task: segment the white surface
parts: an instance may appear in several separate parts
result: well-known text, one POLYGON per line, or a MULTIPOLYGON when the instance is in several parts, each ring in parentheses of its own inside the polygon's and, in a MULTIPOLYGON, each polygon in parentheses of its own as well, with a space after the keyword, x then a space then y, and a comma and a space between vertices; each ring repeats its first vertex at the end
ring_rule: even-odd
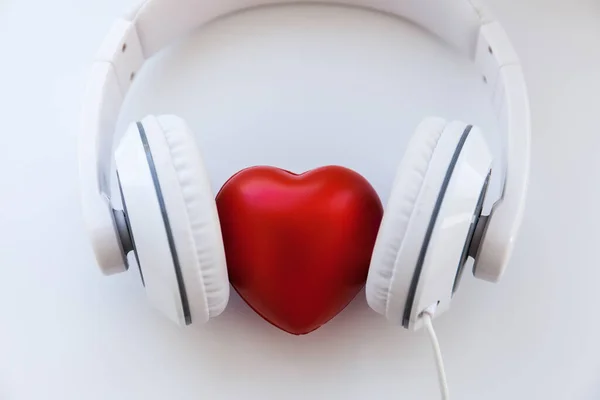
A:
MULTIPOLYGON (((4 229, 0 283, 0 399, 274 398, 439 398, 427 337, 394 327, 368 308, 363 293, 336 319, 311 335, 296 338, 270 327, 233 294, 226 313, 203 327, 182 331, 150 309, 135 270, 107 279, 99 274, 83 230, 78 201, 76 147, 77 121, 84 79, 90 58, 123 4, 113 1, 87 3, 59 0, 36 4, 7 1, 0 4, 0 40, 7 62, 2 64, 0 100, 5 131, 0 168, 4 192, 0 202, 0 216, 4 229)), ((479 123, 492 141, 492 114, 480 92, 479 77, 459 59, 410 28, 384 17, 312 8, 293 12, 289 9, 244 15, 216 24, 167 54, 146 73, 123 122, 152 113, 176 112, 190 122, 204 148, 214 190, 239 168, 261 162, 299 171, 336 162, 353 168, 369 178, 385 202, 408 136, 424 115, 434 114, 479 123), (299 68, 309 68, 316 80, 304 82, 299 68), (219 136, 202 129, 218 126, 219 136)), ((600 275, 596 255, 600 200, 597 116, 600 90, 599 7, 594 1, 550 1, 504 2, 494 0, 492 6, 520 53, 531 96, 534 131, 531 184, 523 228, 509 269, 499 286, 465 278, 451 310, 436 321, 453 399, 543 398, 550 399, 594 399, 600 397, 600 321, 588 311, 595 302, 600 275)))
MULTIPOLYGON (((135 77, 147 60, 175 40, 206 22, 253 7, 276 4, 298 3, 298 0, 241 0, 208 2, 197 0, 142 0, 126 13, 125 17, 114 22, 101 45, 91 70, 81 115, 80 154, 80 181, 84 219, 99 266, 105 274, 121 272, 125 263, 122 258, 111 207, 106 200, 110 195, 108 167, 111 159, 111 150, 119 112, 135 77)), ((420 1, 416 0, 331 0, 334 4, 356 5, 406 18, 450 44, 475 63, 499 121, 504 139, 504 149, 502 156, 507 169, 498 175, 503 183, 501 198, 494 203, 477 254, 475 276, 497 283, 503 274, 513 250, 519 228, 522 222, 529 175, 530 153, 530 119, 528 95, 519 60, 506 33, 490 12, 473 0, 455 0, 451 2, 435 0, 420 1)), ((314 80, 309 69, 302 69, 301 73, 306 80, 314 80)), ((304 0, 305 4, 314 0, 304 0)))
MULTIPOLYGON (((112 262, 121 259, 124 266, 122 246, 115 246, 119 241, 112 205, 106 200, 112 197, 108 180, 115 131, 122 106, 136 77, 152 57, 164 47, 209 21, 213 21, 226 15, 276 3, 280 10, 283 5, 301 2, 297 0, 236 0, 231 2, 209 2, 197 0, 143 0, 135 6, 132 14, 114 23, 102 43, 90 76, 82 113, 79 140, 80 185, 82 193, 83 216, 98 265, 105 274, 112 274, 119 267, 112 262)), ((437 34, 448 44, 455 46, 456 32, 466 30, 457 49, 477 66, 492 107, 496 111, 505 145, 501 160, 507 174, 498 174, 503 196, 494 203, 479 243, 474 271, 475 276, 498 282, 508 262, 522 219, 529 173, 530 145, 530 116, 527 92, 518 58, 503 28, 480 8, 465 0, 457 0, 453 3, 438 0, 416 1, 400 1, 334 0, 336 5, 359 6, 372 11, 391 12, 395 17, 408 18, 422 29, 437 34), (449 8, 447 17, 438 12, 449 8)), ((394 321, 408 296, 410 311, 403 311, 403 325, 409 328, 408 319, 415 321, 415 317, 425 306, 438 302, 440 313, 446 310, 452 293, 451 281, 456 273, 451 270, 457 263, 451 258, 438 256, 443 253, 453 254, 465 248, 464 236, 455 230, 448 231, 456 245, 452 245, 445 237, 438 237, 442 247, 436 245, 439 229, 434 234, 423 272, 414 250, 422 248, 423 232, 419 228, 429 223, 430 216, 420 208, 417 201, 408 240, 409 247, 382 229, 379 242, 385 250, 399 245, 399 253, 394 262, 396 268, 418 269, 413 273, 391 273, 395 288, 390 284, 388 290, 396 292, 386 313, 389 320, 394 321), (445 273, 429 273, 430 259, 445 273), (404 281, 411 281, 408 295, 399 291, 404 281), (413 262, 401 254, 403 250, 412 255, 413 262), (419 240, 411 239, 413 230, 420 234, 419 240)), ((154 305, 171 319, 181 323, 181 314, 190 315, 185 286, 194 286, 195 279, 187 285, 184 272, 181 276, 177 254, 173 253, 178 285, 173 285, 173 269, 168 262, 163 268, 149 267, 149 273, 161 271, 158 281, 149 276, 146 290, 154 305), (173 300, 181 297, 182 308, 172 305, 173 300), (157 283, 166 281, 167 291, 157 283)), ((151 247, 167 249, 163 229, 144 225, 143 241, 138 246, 143 271, 145 262, 152 263, 151 247), (152 232, 158 229, 160 233, 153 237, 152 232)), ((435 192, 441 184, 447 167, 444 163, 443 172, 434 173, 423 186, 433 207, 435 192)), ((147 216, 149 222, 157 217, 135 210, 139 202, 134 201, 131 208, 134 232, 142 226, 147 216)), ((201 243, 222 253, 222 245, 210 240, 201 243)), ((167 212, 173 220, 176 210, 185 214, 185 203, 167 212)), ((397 215, 393 199, 384 214, 397 215)), ((164 254, 158 251, 155 265, 165 265, 164 254)), ((135 169, 130 169, 126 183, 136 182, 135 169)), ((308 81, 313 79, 310 70, 297 71, 308 81)), ((182 268, 185 272, 185 251, 179 248, 182 268)), ((432 162, 431 171, 436 171, 436 160, 442 153, 439 149, 432 162)), ((172 192, 165 189, 165 200, 168 210, 172 192)), ((453 130, 462 135, 465 124, 460 122, 453 130)), ((171 167, 167 164, 157 169, 160 181, 163 170, 171 167)), ((216 216, 206 206, 208 222, 216 216)), ((143 167, 146 183, 150 182, 147 168, 143 167)), ((212 204, 213 193, 207 189, 206 193, 212 204)), ((474 214, 471 208, 465 213, 469 218, 474 214)), ((448 138, 442 138, 441 149, 450 150, 442 144, 448 138)), ((120 158, 127 166, 127 154, 120 158)), ((406 209, 406 201, 400 201, 400 206, 406 209)), ((197 168, 204 175, 204 165, 197 168)), ((487 176, 489 169, 487 165, 483 175, 487 176)), ((367 278, 367 299, 370 284, 367 278)), ((473 191, 478 198, 481 190, 473 191)), ((303 1, 307 6, 315 1, 303 1)), ((406 192, 407 199, 415 197, 406 192)), ((142 189, 147 185, 133 185, 142 189)), ((442 214, 449 206, 443 205, 442 214)), ((139 149, 139 140, 133 139, 139 149)))

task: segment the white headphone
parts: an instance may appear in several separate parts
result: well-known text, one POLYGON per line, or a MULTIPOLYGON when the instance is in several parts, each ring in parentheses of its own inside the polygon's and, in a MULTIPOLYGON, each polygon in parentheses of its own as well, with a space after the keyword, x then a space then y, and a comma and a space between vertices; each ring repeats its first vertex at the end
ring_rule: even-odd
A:
MULTIPOLYGON (((100 49, 92 69, 84 105, 79 155, 83 212, 93 249, 102 272, 108 275, 128 270, 126 253, 134 250, 148 297, 152 304, 172 320, 183 325, 207 321, 224 311, 229 297, 229 285, 224 248, 214 197, 194 136, 184 121, 174 116, 149 116, 130 125, 115 153, 117 172, 124 210, 114 210, 110 198, 110 170, 113 139, 120 110, 135 75, 149 58, 178 38, 207 22, 225 14, 255 6, 275 4, 313 2, 288 0, 145 0, 115 22, 100 49)), ((491 171, 492 157, 479 128, 460 122, 448 122, 438 118, 427 119, 417 128, 399 168, 377 237, 366 285, 367 301, 374 310, 408 329, 418 329, 422 324, 421 313, 433 305, 437 305, 437 315, 448 308, 468 255, 474 258, 474 276, 497 283, 505 270, 522 220, 529 172, 530 144, 530 118, 527 90, 517 55, 500 24, 472 0, 328 0, 329 3, 365 7, 393 14, 411 20, 454 46, 479 67, 504 137, 502 191, 489 216, 480 215, 491 171)))

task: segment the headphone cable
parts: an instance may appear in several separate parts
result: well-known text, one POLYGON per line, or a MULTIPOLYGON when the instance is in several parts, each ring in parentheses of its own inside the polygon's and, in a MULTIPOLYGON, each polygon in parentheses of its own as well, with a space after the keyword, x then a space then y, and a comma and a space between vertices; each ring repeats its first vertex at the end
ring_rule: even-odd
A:
POLYGON ((438 339, 432 323, 432 319, 437 307, 437 302, 423 311, 421 315, 425 325, 432 347, 433 348, 439 383, 442 400, 449 400, 449 393, 446 375, 441 351, 438 339))

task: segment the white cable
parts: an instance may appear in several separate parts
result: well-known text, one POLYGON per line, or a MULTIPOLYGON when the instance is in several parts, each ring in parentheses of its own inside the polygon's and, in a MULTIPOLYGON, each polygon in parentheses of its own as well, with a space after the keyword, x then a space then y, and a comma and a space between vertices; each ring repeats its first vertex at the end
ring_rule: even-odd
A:
POLYGON ((429 307, 422 312, 421 316, 423 320, 430 339, 431 344, 434 351, 440 389, 442 400, 449 400, 449 393, 446 375, 445 371, 440 347, 437 336, 433 327, 432 319, 438 304, 434 305, 429 307))

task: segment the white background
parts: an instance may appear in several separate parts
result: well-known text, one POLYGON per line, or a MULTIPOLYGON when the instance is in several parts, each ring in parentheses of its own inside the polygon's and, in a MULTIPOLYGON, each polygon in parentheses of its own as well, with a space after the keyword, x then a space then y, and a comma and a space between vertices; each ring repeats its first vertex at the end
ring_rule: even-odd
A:
MULTIPOLYGON (((308 336, 294 337, 272 327, 251 311, 233 292, 227 311, 204 327, 178 329, 148 307, 136 268, 110 279, 100 276, 82 227, 77 186, 77 118, 88 65, 113 19, 125 8, 121 1, 30 1, 4 0, 0 2, 0 114, 3 120, 0 153, 0 399, 325 399, 438 399, 434 365, 424 332, 411 333, 390 325, 367 306, 363 292, 332 322, 308 336)), ((340 164, 355 169, 371 181, 385 204, 396 168, 412 130, 425 115, 434 114, 481 124, 493 144, 497 133, 478 73, 448 48, 408 24, 377 14, 316 6, 255 11, 216 22, 165 53, 139 76, 119 127, 148 113, 173 112, 186 118, 199 137, 215 190, 234 172, 248 165, 269 164, 300 172, 323 164, 340 164)), ((598 114, 600 105, 600 7, 596 1, 494 1, 490 4, 520 53, 531 96, 533 135, 531 182, 525 222, 509 269, 500 285, 478 281, 467 273, 450 311, 436 320, 453 399, 600 399, 600 270, 597 254, 600 243, 600 171, 598 114)))

